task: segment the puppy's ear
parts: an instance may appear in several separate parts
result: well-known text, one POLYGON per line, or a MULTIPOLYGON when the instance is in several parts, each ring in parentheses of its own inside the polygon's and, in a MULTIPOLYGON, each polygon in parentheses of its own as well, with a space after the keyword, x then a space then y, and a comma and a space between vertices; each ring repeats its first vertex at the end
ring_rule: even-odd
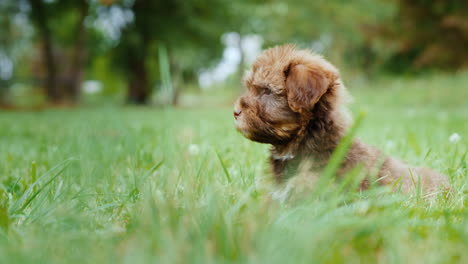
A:
POLYGON ((291 109, 296 112, 303 114, 313 109, 313 107, 327 90, 331 83, 332 82, 331 73, 328 72, 318 67, 314 67, 301 64, 290 64, 284 71, 286 79, 286 88, 288 103, 291 109))

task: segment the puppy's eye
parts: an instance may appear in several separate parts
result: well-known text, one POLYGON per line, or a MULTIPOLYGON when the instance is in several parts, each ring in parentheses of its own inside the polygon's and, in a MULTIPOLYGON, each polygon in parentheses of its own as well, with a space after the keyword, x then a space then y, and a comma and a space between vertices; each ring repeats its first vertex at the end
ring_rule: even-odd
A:
POLYGON ((270 88, 266 87, 264 88, 262 88, 261 93, 261 94, 266 95, 270 95, 272 92, 270 88))

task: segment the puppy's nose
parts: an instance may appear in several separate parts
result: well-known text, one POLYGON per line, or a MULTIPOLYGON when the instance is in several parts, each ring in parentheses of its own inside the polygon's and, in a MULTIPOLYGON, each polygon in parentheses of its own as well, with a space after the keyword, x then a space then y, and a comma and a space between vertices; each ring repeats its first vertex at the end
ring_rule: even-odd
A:
POLYGON ((242 112, 241 110, 237 109, 235 109, 234 112, 234 117, 237 121, 237 119, 240 115, 242 112))

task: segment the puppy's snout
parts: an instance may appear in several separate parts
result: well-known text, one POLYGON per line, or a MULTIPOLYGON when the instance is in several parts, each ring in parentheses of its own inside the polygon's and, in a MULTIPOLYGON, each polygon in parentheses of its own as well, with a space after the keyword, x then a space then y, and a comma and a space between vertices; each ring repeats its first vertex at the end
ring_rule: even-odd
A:
POLYGON ((242 111, 242 109, 246 107, 244 96, 241 96, 236 102, 234 108, 233 114, 235 119, 237 120, 240 115, 241 115, 242 111))
POLYGON ((234 115, 234 117, 237 121, 237 119, 240 115, 242 112, 240 109, 235 109, 233 113, 234 115))

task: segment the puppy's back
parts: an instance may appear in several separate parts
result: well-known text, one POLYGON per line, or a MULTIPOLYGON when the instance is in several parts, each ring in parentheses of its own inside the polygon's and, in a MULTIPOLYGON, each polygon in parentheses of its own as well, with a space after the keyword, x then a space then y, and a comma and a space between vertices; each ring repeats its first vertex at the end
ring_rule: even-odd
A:
MULTIPOLYGON (((422 167, 417 167, 413 168, 409 165, 397 159, 388 156, 379 172, 379 178, 382 178, 384 184, 393 184, 397 181, 401 183, 401 189, 404 192, 409 192, 418 186, 427 193, 433 193, 439 190, 449 189, 449 185, 447 177, 428 168, 422 167)), ((400 184, 396 184, 395 188, 399 188, 400 184)))
MULTIPOLYGON (((398 159, 386 155, 375 147, 365 144, 359 140, 355 139, 350 149, 342 167, 344 172, 348 171, 360 163, 364 165, 370 175, 377 173, 378 182, 383 185, 395 185, 395 190, 400 188, 404 192, 409 192, 418 186, 427 193, 433 193, 439 190, 445 190, 449 188, 448 178, 444 175, 424 167, 413 167, 398 159)), ((361 185, 361 188, 366 189, 369 185, 366 179, 361 185)))

